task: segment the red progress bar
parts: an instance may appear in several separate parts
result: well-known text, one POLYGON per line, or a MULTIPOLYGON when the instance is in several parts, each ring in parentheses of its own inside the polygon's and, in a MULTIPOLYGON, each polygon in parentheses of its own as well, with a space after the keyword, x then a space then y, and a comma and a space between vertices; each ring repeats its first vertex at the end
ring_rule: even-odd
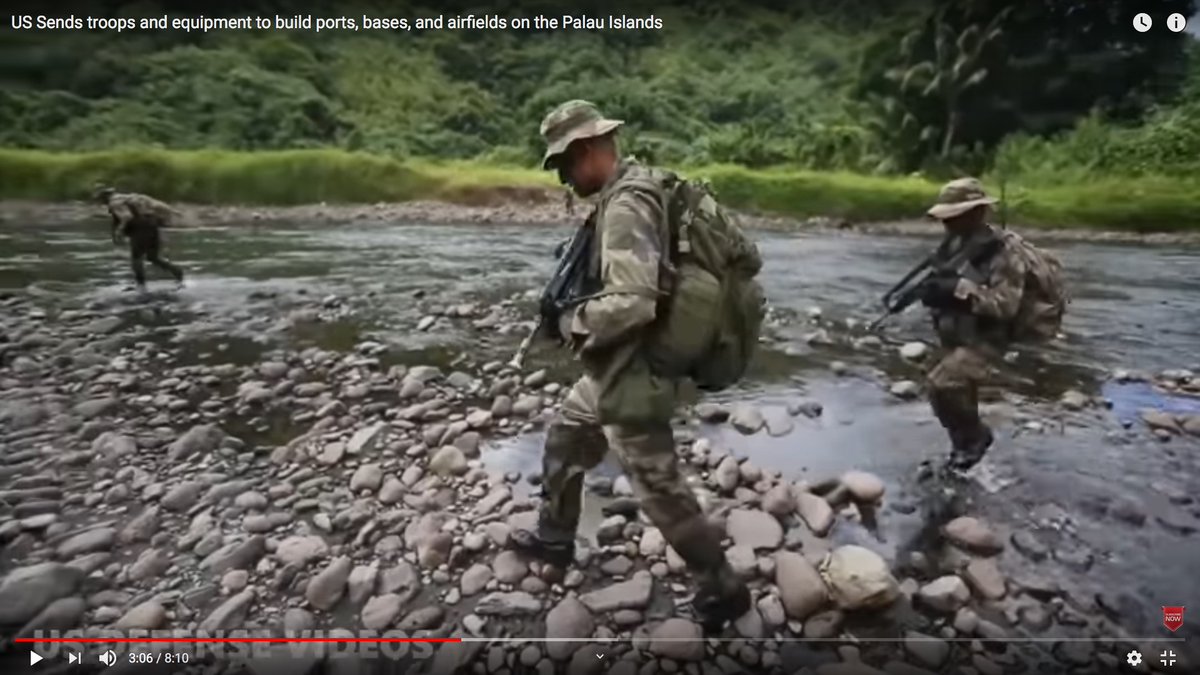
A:
POLYGON ((105 643, 109 644, 122 643, 461 643, 462 638, 16 638, 13 643, 105 643))

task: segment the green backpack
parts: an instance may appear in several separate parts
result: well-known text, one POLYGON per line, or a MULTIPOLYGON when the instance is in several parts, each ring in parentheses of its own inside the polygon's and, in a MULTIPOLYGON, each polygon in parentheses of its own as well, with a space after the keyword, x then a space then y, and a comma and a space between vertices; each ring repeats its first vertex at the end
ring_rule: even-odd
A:
POLYGON ((766 308, 764 291, 756 278, 763 264, 757 246, 745 234, 728 211, 718 203, 709 186, 664 172, 657 191, 665 203, 671 251, 660 272, 660 288, 665 291, 645 345, 649 364, 659 373, 692 379, 701 390, 718 391, 733 385, 744 376, 759 339, 766 308))

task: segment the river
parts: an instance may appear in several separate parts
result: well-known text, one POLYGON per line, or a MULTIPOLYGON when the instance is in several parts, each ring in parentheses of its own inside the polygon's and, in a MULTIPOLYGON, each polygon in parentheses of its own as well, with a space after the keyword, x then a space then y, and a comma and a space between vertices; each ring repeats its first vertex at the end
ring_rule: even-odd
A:
MULTIPOLYGON (((1029 532, 1054 553, 1036 565, 1009 546, 1001 563, 1011 578, 1032 574, 1061 586, 1069 605, 1085 616, 1098 616, 1097 593, 1120 599, 1111 620, 1136 637, 1170 637, 1161 626, 1160 606, 1200 606, 1199 546, 1200 506, 1193 497, 1200 488, 1200 439, 1183 436, 1160 442, 1137 419, 1142 405, 1160 405, 1200 411, 1187 397, 1162 398, 1143 383, 1119 383, 1113 371, 1200 370, 1200 249, 1045 241, 1064 261, 1073 298, 1064 326, 1065 341, 1020 355, 1009 369, 1013 380, 984 406, 998 438, 971 493, 975 509, 1005 532, 1029 532), (1070 411, 1058 403, 1066 390, 1078 390, 1103 404, 1070 411), (1114 504, 1129 502, 1145 516, 1140 526, 1113 516, 1114 504)), ((521 337, 516 327, 482 331, 443 316, 421 331, 417 324, 450 306, 499 306, 538 286, 551 270, 553 246, 569 233, 566 227, 343 224, 199 227, 167 231, 165 253, 188 272, 187 286, 176 293, 163 273, 148 265, 152 291, 145 299, 123 289, 129 276, 125 250, 108 244, 106 222, 93 225, 8 223, 0 226, 0 293, 29 299, 49 313, 66 308, 103 309, 122 317, 130 338, 158 342, 175 363, 254 363, 275 348, 313 346, 343 351, 369 340, 386 346, 389 362, 446 366, 463 361, 507 360, 521 337), (284 321, 289 312, 337 306, 342 314, 316 322, 284 321)), ((747 383, 712 400, 756 405, 771 419, 786 418, 786 404, 799 399, 820 401, 825 412, 814 420, 798 415, 783 434, 742 435, 727 425, 697 425, 695 433, 786 478, 819 481, 853 468, 874 472, 889 484, 877 531, 839 523, 833 541, 860 543, 896 561, 902 543, 920 529, 920 488, 912 480, 918 462, 947 452, 945 437, 923 401, 898 401, 887 389, 896 379, 920 380, 922 366, 901 360, 892 343, 933 339, 919 306, 888 323, 886 344, 855 346, 862 324, 874 317, 881 294, 936 243, 926 238, 837 233, 756 232, 765 261, 762 278, 773 310, 769 338, 747 383)), ((536 431, 484 442, 484 464, 529 476, 539 467, 541 434, 536 431)), ((299 431, 288 425, 247 430, 277 444, 299 431)), ((569 368, 544 348, 534 355, 533 367, 569 368)), ((1191 620, 1177 636, 1200 634, 1191 620)))

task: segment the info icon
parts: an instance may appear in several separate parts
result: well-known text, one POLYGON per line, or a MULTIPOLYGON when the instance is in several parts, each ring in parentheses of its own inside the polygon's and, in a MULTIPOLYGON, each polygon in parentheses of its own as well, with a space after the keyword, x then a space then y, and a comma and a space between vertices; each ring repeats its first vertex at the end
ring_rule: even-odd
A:
POLYGON ((1185 30, 1187 25, 1187 19, 1181 13, 1172 13, 1167 19, 1167 27, 1173 32, 1179 33, 1185 30))

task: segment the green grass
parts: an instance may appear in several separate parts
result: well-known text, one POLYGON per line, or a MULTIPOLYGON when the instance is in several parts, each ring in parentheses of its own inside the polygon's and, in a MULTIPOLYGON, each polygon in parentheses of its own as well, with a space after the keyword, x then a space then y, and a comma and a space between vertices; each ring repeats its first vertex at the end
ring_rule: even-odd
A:
MULTIPOLYGON (((304 150, 268 152, 120 150, 92 153, 58 153, 24 150, 0 150, 0 198, 48 201, 87 199, 92 185, 98 181, 180 202, 273 205, 316 203, 362 203, 435 199, 468 203, 482 203, 557 187, 554 175, 531 168, 488 165, 475 162, 403 161, 388 157, 334 150, 304 150)), ((753 170, 727 164, 681 169, 686 176, 709 179, 723 202, 732 207, 789 216, 839 216, 858 221, 919 218, 937 193, 939 182, 913 177, 885 177, 785 169, 753 170)), ((1023 184, 1018 177, 1008 181, 1009 223, 1054 227, 1082 227, 1143 231, 1175 231, 1200 229, 1200 182, 1186 179, 1144 176, 1135 178, 1105 177, 1049 186, 1023 184)), ((988 183, 998 193, 994 180, 988 183)))

